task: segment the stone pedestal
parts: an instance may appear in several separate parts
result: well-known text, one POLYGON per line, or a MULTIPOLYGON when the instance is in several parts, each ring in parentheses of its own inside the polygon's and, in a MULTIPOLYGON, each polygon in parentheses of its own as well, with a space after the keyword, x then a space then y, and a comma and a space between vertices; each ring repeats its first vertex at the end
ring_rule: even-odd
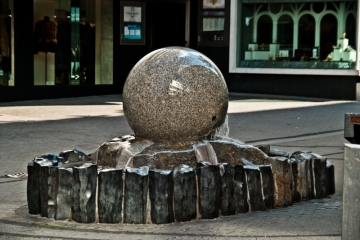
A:
POLYGON ((91 223, 95 221, 96 201, 95 203, 96 195, 97 173, 97 165, 93 164, 85 164, 78 167, 73 167, 73 177, 74 179, 72 191, 72 207, 71 205, 72 219, 75 221, 81 223, 91 223))
POLYGON ((274 181, 274 189, 275 203, 275 207, 280 207, 287 206, 292 204, 292 192, 291 188, 292 172, 287 158, 283 157, 271 157, 273 158, 269 158, 265 161, 267 165, 268 164, 271 164, 274 181))
POLYGON ((321 156, 317 154, 312 154, 312 161, 314 176, 315 181, 314 182, 315 197, 318 198, 325 198, 327 195, 327 184, 326 165, 326 158, 321 156))
POLYGON ((220 205, 221 215, 234 215, 236 212, 234 200, 234 180, 233 172, 231 166, 227 163, 220 163, 216 165, 220 166, 219 167, 220 173, 221 193, 220 191, 221 196, 221 200, 220 205))
POLYGON ((247 187, 245 174, 244 167, 241 165, 236 165, 234 168, 234 196, 235 208, 237 213, 247 213, 249 210, 249 208, 247 196, 247 187))
POLYGON ((310 152, 299 152, 294 155, 293 153, 293 155, 296 160, 298 164, 297 189, 297 191, 301 200, 309 200, 314 198, 314 186, 313 175, 312 160, 312 156, 310 152))
POLYGON ((173 208, 173 191, 172 174, 172 170, 164 170, 156 169, 154 170, 150 170, 149 175, 149 193, 151 204, 151 219, 152 223, 159 224, 170 223, 174 221, 173 208))
POLYGON ((199 162, 203 161, 208 162, 211 164, 215 164, 218 163, 216 154, 212 146, 209 142, 204 142, 206 143, 200 143, 193 146, 194 150, 195 150, 195 154, 197 162, 199 162))
POLYGON ((41 210, 41 215, 42 217, 53 218, 54 216, 56 206, 57 198, 57 186, 56 167, 52 165, 48 166, 44 165, 46 166, 40 166, 40 188, 41 210))
POLYGON ((270 149, 270 150, 268 154, 269 156, 278 157, 282 157, 289 158, 289 154, 288 152, 276 149, 270 149))
POLYGON ((29 214, 36 214, 41 213, 40 189, 39 183, 40 175, 40 171, 37 171, 37 168, 40 169, 40 166, 34 166, 37 165, 35 162, 29 162, 27 168, 28 175, 27 188, 27 198, 29 214))
POLYGON ((260 165, 259 167, 261 175, 262 185, 263 193, 263 197, 266 209, 273 209, 274 207, 274 183, 272 170, 270 165, 260 165))
POLYGON ((142 168, 127 168, 125 176, 124 209, 124 223, 131 223, 144 224, 146 223, 147 205, 148 188, 149 178, 148 179, 149 167, 144 167, 142 168))
POLYGON ((297 184, 298 166, 297 161, 294 159, 289 159, 289 162, 292 175, 291 181, 292 199, 293 202, 297 202, 301 200, 298 193, 297 192, 297 184))
POLYGON ((347 240, 360 239, 360 229, 359 225, 360 219, 360 203, 359 205, 360 193, 359 191, 360 187, 360 161, 359 163, 360 155, 360 145, 356 144, 345 144, 344 161, 344 172, 343 195, 343 204, 342 227, 342 239, 347 240))
POLYGON ((72 198, 71 193, 72 195, 73 177, 73 168, 59 167, 56 174, 57 176, 57 202, 56 206, 55 215, 54 216, 55 220, 65 220, 69 219, 71 211, 72 198))
POLYGON ((89 157, 84 153, 76 149, 72 149, 74 150, 67 150, 60 153, 59 154, 60 157, 63 158, 64 163, 72 163, 82 161, 90 161, 90 157, 89 157))
POLYGON ((197 169, 198 182, 199 194, 199 211, 203 219, 208 219, 217 218, 218 216, 220 204, 220 177, 219 166, 213 165, 208 164, 210 163, 204 162, 199 162, 197 169))
POLYGON ((263 197, 262 190, 261 181, 260 170, 258 166, 244 166, 244 171, 245 169, 247 183, 248 193, 248 200, 250 208, 250 211, 262 211, 266 210, 266 209, 263 197))
POLYGON ((118 223, 122 221, 122 209, 123 187, 123 178, 122 180, 123 173, 122 169, 106 169, 99 172, 98 179, 98 205, 99 223, 118 223))
POLYGON ((123 145, 127 145, 120 142, 104 142, 99 148, 97 154, 98 154, 97 159, 97 164, 102 167, 105 168, 115 168, 117 165, 118 155, 120 155, 123 145))
POLYGON ((196 218, 196 198, 197 194, 196 183, 196 177, 194 169, 186 165, 180 165, 174 169, 173 173, 174 195, 174 208, 175 218, 177 222, 189 221, 196 218))
POLYGON ((326 186, 328 194, 335 194, 335 176, 334 165, 327 161, 326 170, 327 179, 326 184, 327 182, 326 186))

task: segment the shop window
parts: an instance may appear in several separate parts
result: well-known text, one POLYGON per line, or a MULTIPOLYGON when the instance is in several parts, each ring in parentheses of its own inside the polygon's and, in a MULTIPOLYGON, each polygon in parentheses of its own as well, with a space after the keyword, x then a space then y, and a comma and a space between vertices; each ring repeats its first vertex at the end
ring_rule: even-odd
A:
POLYGON ((357 32, 356 25, 356 18, 354 14, 351 13, 347 15, 346 22, 346 36, 349 40, 349 46, 356 46, 356 30, 357 32))
MULTIPOLYGON (((321 19, 320 40, 320 46, 321 46, 319 55, 321 60, 327 60, 325 59, 331 60, 331 56, 333 52, 337 52, 337 48, 338 49, 342 48, 341 43, 337 44, 338 35, 337 32, 337 21, 336 17, 332 14, 327 14, 321 19)), ((340 59, 341 58, 337 59, 339 61, 340 59)))
POLYGON ((292 17, 290 15, 284 14, 286 15, 282 15, 278 20, 277 27, 277 42, 281 45, 284 50, 287 50, 291 52, 293 44, 293 34, 289 34, 289 33, 293 33, 294 29, 294 25, 292 17))
POLYGON ((269 43, 272 43, 273 36, 272 35, 273 22, 269 15, 264 15, 260 17, 257 24, 257 42, 261 44, 261 48, 264 49, 266 43, 266 47, 269 43))
POLYGON ((95 0, 66 0, 44 1, 34 0, 34 85, 72 85, 95 84, 95 0))
POLYGON ((12 26, 11 15, 11 0, 0 0, 0 86, 14 86, 14 82, 12 78, 12 64, 11 37, 12 26))
POLYGON ((302 52, 302 56, 294 56, 296 60, 300 60, 298 59, 302 58, 302 60, 306 60, 310 55, 311 57, 312 50, 315 46, 315 31, 316 25, 315 20, 313 16, 309 14, 305 14, 299 19, 298 30, 299 28, 298 35, 298 47, 297 49, 302 52))
POLYGON ((344 74, 346 69, 350 75, 356 75, 358 67, 356 63, 358 58, 356 49, 359 48, 357 41, 357 14, 358 4, 356 0, 344 1, 295 1, 291 3, 284 0, 271 1, 263 0, 232 0, 230 44, 230 72, 259 73, 279 73, 277 69, 282 68, 282 73, 297 74, 303 74, 296 69, 308 69, 308 73, 319 74, 344 74), (256 70, 260 68, 270 70, 256 70))

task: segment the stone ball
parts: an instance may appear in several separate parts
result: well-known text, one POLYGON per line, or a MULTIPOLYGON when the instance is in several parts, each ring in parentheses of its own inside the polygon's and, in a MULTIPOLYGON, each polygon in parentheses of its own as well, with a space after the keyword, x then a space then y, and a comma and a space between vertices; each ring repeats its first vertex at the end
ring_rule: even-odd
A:
POLYGON ((154 140, 177 139, 203 139, 207 137, 218 127, 225 121, 228 107, 228 90, 223 75, 214 63, 207 57, 201 53, 192 49, 183 47, 166 47, 154 51, 148 54, 137 63, 130 72, 126 80, 123 90, 123 109, 129 125, 132 129, 136 137, 145 138, 154 140))

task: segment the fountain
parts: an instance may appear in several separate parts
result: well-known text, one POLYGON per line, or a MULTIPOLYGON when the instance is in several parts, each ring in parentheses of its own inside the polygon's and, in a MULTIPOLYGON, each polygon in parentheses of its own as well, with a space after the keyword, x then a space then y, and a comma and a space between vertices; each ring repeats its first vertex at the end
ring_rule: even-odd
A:
POLYGON ((270 149, 269 145, 255 146, 247 145, 236 139, 228 138, 229 129, 227 124, 228 90, 221 72, 212 61, 202 54, 192 49, 181 47, 168 47, 151 52, 140 60, 129 73, 123 92, 123 101, 124 113, 134 134, 114 138, 104 143, 93 153, 87 154, 75 149, 61 152, 59 156, 52 154, 41 155, 28 164, 28 184, 27 192, 29 213, 59 220, 72 220, 82 223, 154 223, 158 224, 215 218, 226 215, 231 215, 288 206, 299 201, 325 197, 335 192, 334 177, 334 167, 325 157, 306 151, 290 153, 274 149, 270 149))

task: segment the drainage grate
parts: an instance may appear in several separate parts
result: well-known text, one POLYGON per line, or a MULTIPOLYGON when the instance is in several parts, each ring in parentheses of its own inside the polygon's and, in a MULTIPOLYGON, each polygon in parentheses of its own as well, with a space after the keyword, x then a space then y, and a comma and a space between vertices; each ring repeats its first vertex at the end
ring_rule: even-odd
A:
POLYGON ((28 176, 28 173, 17 173, 13 174, 9 174, 5 175, 5 177, 12 178, 23 178, 28 176))

